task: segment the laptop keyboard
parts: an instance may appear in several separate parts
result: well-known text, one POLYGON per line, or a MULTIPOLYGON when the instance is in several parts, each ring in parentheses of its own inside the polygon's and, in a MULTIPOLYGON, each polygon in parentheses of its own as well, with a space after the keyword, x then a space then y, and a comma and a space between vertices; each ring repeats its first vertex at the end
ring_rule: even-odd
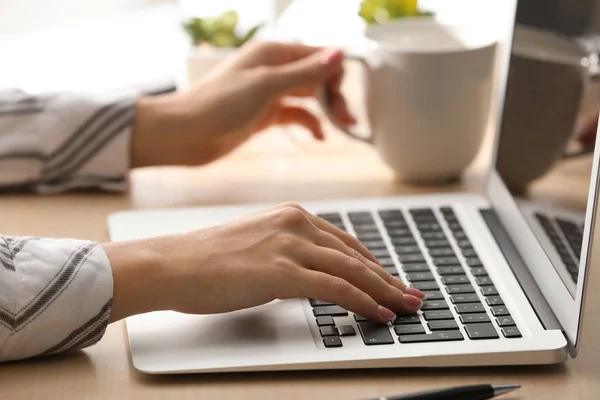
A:
POLYGON ((583 227, 578 225, 574 222, 559 218, 555 218, 549 217, 541 213, 537 213, 534 215, 550 239, 553 245, 560 256, 568 271, 573 281, 577 283, 579 268, 580 257, 582 249, 583 235, 583 227))
POLYGON ((350 212, 343 216, 339 213, 325 213, 318 216, 355 235, 378 259, 384 268, 394 276, 399 276, 400 269, 410 285, 424 292, 427 296, 421 311, 414 315, 398 316, 392 324, 379 324, 371 322, 357 314, 353 314, 354 324, 338 324, 335 317, 347 317, 350 313, 337 305, 313 299, 309 299, 325 347, 343 347, 345 336, 361 335, 364 345, 384 345, 471 340, 485 340, 522 337, 520 332, 452 209, 448 206, 437 209, 426 208, 379 210, 376 215, 370 212, 350 212), (375 219, 380 220, 384 227, 381 231, 375 219))

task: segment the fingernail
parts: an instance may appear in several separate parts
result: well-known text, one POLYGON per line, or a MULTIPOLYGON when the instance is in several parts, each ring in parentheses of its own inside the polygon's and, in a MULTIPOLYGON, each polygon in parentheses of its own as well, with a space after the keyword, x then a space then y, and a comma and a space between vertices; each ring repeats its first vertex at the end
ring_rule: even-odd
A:
POLYGON ((396 317, 395 313, 394 313, 390 310, 382 306, 379 306, 378 308, 380 316, 387 321, 394 321, 396 317))
POLYGON ((412 308, 420 309, 422 307, 423 303, 420 299, 412 295, 408 294, 404 294, 403 297, 404 303, 408 306, 412 308))
POLYGON ((413 288, 406 288, 404 291, 405 294, 410 295, 416 297, 420 299, 423 299, 427 296, 423 292, 417 289, 413 288))
POLYGON ((336 61, 342 57, 342 53, 341 50, 335 49, 326 49, 328 50, 324 50, 321 56, 321 63, 327 65, 332 63, 336 61))

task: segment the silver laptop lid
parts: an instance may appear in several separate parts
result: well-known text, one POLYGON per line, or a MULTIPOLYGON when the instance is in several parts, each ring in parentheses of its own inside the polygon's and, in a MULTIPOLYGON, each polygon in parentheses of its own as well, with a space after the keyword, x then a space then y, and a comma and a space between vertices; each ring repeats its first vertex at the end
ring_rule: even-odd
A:
POLYGON ((599 150, 594 153, 595 124, 600 104, 591 94, 594 84, 591 77, 590 58, 578 38, 568 36, 547 20, 536 19, 526 12, 526 0, 521 0, 518 8, 502 115, 499 122, 494 168, 489 181, 488 194, 499 216, 570 342, 572 356, 576 354, 583 308, 586 271, 589 261, 591 237, 597 202, 599 150), (586 145, 574 138, 585 124, 589 124, 586 145))

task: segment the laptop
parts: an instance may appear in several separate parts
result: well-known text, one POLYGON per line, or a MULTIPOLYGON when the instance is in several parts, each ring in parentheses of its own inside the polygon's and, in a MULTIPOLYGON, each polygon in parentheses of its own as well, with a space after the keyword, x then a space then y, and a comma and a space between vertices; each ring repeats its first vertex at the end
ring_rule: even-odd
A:
MULTIPOLYGON (((581 332, 581 320, 597 210, 599 154, 598 148, 588 162, 591 173, 589 191, 578 210, 545 204, 512 195, 493 164, 483 194, 448 194, 384 197, 300 203, 303 207, 354 235, 368 247, 386 270, 428 294, 423 309, 414 315, 402 315, 387 325, 375 324, 338 306, 315 299, 297 299, 278 301, 254 308, 218 315, 189 315, 168 311, 154 312, 131 317, 126 320, 133 364, 137 370, 152 374, 201 373, 254 371, 545 364, 559 363, 576 356, 581 332)), ((108 222, 111 240, 118 241, 189 231, 218 224, 267 207, 273 204, 248 204, 242 205, 120 212, 110 216, 108 222)), ((490 117, 498 133, 506 80, 509 72, 514 12, 511 12, 509 34, 500 38, 498 82, 495 98, 498 112, 490 117)))

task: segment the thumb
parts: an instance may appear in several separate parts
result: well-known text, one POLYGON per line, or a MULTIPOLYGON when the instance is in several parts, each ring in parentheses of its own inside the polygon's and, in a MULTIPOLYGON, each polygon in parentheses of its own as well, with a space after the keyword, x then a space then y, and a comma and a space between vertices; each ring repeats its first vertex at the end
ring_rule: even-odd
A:
POLYGON ((297 87, 318 85, 325 82, 339 72, 341 67, 344 56, 342 51, 337 49, 325 49, 316 52, 311 55, 294 62, 275 67, 277 85, 279 90, 286 91, 297 87))

